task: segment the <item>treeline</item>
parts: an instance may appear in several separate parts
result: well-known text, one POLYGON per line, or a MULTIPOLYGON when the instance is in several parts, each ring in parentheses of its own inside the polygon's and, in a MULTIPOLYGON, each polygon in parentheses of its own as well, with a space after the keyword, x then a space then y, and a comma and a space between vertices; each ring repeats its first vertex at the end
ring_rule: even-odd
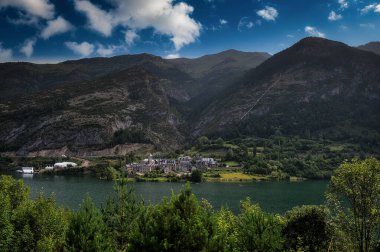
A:
POLYGON ((72 211, 57 206, 53 197, 40 196, 31 200, 29 190, 21 180, 17 181, 7 176, 2 176, 0 180, 0 251, 361 251, 379 251, 380 219, 380 162, 371 158, 361 161, 344 162, 336 171, 332 179, 327 195, 327 206, 309 206, 295 207, 284 215, 267 213, 248 199, 241 201, 240 211, 237 215, 225 207, 215 211, 205 199, 198 200, 192 192, 189 183, 177 194, 173 194, 157 205, 146 204, 134 194, 123 178, 116 182, 113 193, 100 208, 96 207, 89 197, 84 199, 78 211, 72 211))
POLYGON ((273 177, 281 179, 287 176, 294 176, 315 179, 321 179, 330 178, 335 168, 341 164, 344 160, 349 160, 355 157, 364 158, 370 156, 380 156, 378 149, 372 150, 366 150, 355 144, 336 142, 324 139, 305 139, 298 137, 283 136, 279 133, 266 138, 245 137, 228 140, 223 140, 222 138, 210 139, 204 136, 197 139, 194 145, 199 152, 213 153, 218 152, 225 154, 218 157, 223 161, 236 161, 243 167, 243 171, 248 174, 256 174, 269 175, 273 177))

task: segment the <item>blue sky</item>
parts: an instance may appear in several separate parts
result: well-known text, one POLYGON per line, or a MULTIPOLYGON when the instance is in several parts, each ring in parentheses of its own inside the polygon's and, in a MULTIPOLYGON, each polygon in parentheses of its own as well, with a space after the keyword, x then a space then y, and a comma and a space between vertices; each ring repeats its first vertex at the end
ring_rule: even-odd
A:
POLYGON ((0 0, 0 62, 12 61, 55 62, 70 59, 140 53, 144 52, 166 57, 195 57, 228 49, 234 49, 246 51, 265 51, 273 54, 286 48, 306 36, 318 36, 340 41, 355 46, 380 39, 380 0, 226 0, 185 0, 181 1, 167 0, 0 0))

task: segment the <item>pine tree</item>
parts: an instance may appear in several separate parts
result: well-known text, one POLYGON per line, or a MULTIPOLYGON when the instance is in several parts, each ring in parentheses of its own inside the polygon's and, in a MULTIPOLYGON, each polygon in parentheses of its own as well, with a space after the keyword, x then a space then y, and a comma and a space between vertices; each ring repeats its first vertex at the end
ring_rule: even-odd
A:
POLYGON ((69 225, 68 231, 66 237, 66 245, 65 247, 66 251, 73 251, 93 252, 97 251, 101 252, 106 251, 114 251, 111 238, 106 226, 103 220, 100 210, 96 208, 94 204, 88 196, 82 203, 78 212, 73 215, 69 225))

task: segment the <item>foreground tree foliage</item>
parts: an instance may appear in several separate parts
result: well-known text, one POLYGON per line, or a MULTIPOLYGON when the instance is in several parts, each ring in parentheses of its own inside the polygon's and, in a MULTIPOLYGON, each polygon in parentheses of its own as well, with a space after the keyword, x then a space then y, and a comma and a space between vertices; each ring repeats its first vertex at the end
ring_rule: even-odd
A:
POLYGON ((0 176, 0 251, 58 251, 62 250, 64 243, 64 238, 67 230, 68 222, 70 218, 70 212, 61 207, 57 207, 54 197, 46 197, 41 194, 35 199, 31 201, 29 190, 23 183, 22 180, 15 180, 7 176, 0 176))
POLYGON ((117 250, 123 251, 127 250, 132 238, 132 233, 136 230, 138 223, 138 218, 144 206, 142 201, 139 201, 134 193, 132 188, 127 187, 126 180, 123 178, 117 180, 114 188, 114 192, 107 200, 105 205, 102 209, 103 219, 109 230, 112 235, 113 241, 116 246, 117 250))
POLYGON ((249 199, 247 199, 241 203, 242 213, 238 215, 237 224, 237 242, 240 248, 240 251, 283 251, 283 244, 284 240, 282 234, 283 222, 281 217, 276 215, 276 216, 263 212, 258 205, 253 205, 249 199))
POLYGON ((13 225, 15 229, 15 238, 13 243, 18 249, 28 251, 36 250, 37 251, 55 251, 62 247, 64 243, 62 236, 66 233, 69 217, 69 212, 62 208, 56 206, 55 198, 49 197, 47 198, 41 194, 34 200, 29 200, 20 205, 14 212, 13 217, 13 225))
POLYGON ((30 198, 29 190, 21 180, 15 180, 7 176, 0 177, 0 251, 184 251, 316 251, 379 251, 380 205, 380 162, 372 158, 361 161, 356 160, 342 164, 336 171, 327 196, 329 209, 325 206, 305 206, 293 208, 283 216, 267 213, 248 199, 241 201, 241 211, 236 214, 224 207, 217 211, 205 200, 198 200, 191 190, 189 182, 178 194, 172 194, 170 198, 164 198, 160 204, 146 204, 135 195, 124 179, 119 179, 114 186, 114 191, 100 209, 88 197, 83 201, 78 211, 73 213, 57 205, 53 197, 47 197, 41 194, 34 199, 30 198))
POLYGON ((327 198, 335 217, 334 219, 342 234, 343 240, 339 241, 343 249, 365 252, 374 250, 374 247, 378 245, 380 238, 380 162, 373 158, 369 158, 363 161, 357 160, 343 163, 335 172, 335 174, 331 179, 331 183, 327 198))
POLYGON ((161 204, 155 206, 149 205, 141 214, 139 223, 136 234, 131 242, 131 251, 201 251, 207 248, 209 243, 213 236, 214 229, 212 220, 209 212, 208 204, 201 204, 191 191, 189 184, 187 184, 178 195, 174 195, 169 199, 164 199, 161 204))
POLYGON ((283 231, 286 241, 286 248, 291 251, 308 251, 313 252, 324 251, 328 251, 331 242, 332 228, 329 222, 329 212, 327 208, 323 206, 303 206, 301 207, 296 207, 289 211, 285 215, 285 226, 283 231))
POLYGON ((88 196, 82 203, 78 212, 73 215, 71 219, 66 237, 66 245, 65 250, 68 251, 109 251, 113 251, 113 244, 110 238, 111 236, 108 231, 107 227, 103 220, 100 210, 96 208, 94 204, 88 196))

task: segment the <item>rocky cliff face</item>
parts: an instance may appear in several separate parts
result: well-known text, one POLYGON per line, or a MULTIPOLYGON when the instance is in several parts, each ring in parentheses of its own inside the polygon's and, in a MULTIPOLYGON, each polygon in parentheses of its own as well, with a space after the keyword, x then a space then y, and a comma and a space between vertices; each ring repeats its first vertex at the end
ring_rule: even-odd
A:
MULTIPOLYGON (((147 145, 162 149, 175 149, 182 145, 189 134, 189 126, 185 120, 190 112, 193 101, 200 92, 200 88, 206 88, 208 84, 192 72, 186 72, 176 62, 145 54, 102 58, 85 59, 50 65, 39 65, 27 63, 12 63, 0 64, 0 149, 23 155, 29 153, 47 153, 51 150, 80 153, 126 152, 125 147, 140 143, 144 149, 147 145), (118 150, 113 149, 118 146, 118 150)), ((211 62, 208 67, 212 67, 226 60, 232 53, 220 53, 215 61, 211 62)), ((249 68, 245 66, 220 75, 223 76, 249 68)), ((236 59, 235 65, 244 65, 246 61, 236 59)), ((254 60, 258 64, 267 58, 263 57, 254 60)), ((199 65, 194 63, 189 69, 199 65)), ((233 80, 220 85, 228 85, 233 80)), ((243 56, 250 53, 238 53, 243 56)), ((208 95, 207 100, 212 99, 208 95)))
POLYGON ((128 142, 137 142, 151 144, 164 149, 170 147, 176 148, 184 141, 184 137, 180 131, 184 126, 184 122, 179 114, 170 104, 165 87, 170 81, 154 77, 143 70, 133 68, 112 75, 112 78, 106 77, 91 81, 87 81, 62 85, 58 88, 52 90, 10 99, 3 102, 0 117, 2 147, 11 150, 21 153, 45 149, 59 149, 66 146, 73 151, 84 149, 97 149, 108 148, 128 142))

